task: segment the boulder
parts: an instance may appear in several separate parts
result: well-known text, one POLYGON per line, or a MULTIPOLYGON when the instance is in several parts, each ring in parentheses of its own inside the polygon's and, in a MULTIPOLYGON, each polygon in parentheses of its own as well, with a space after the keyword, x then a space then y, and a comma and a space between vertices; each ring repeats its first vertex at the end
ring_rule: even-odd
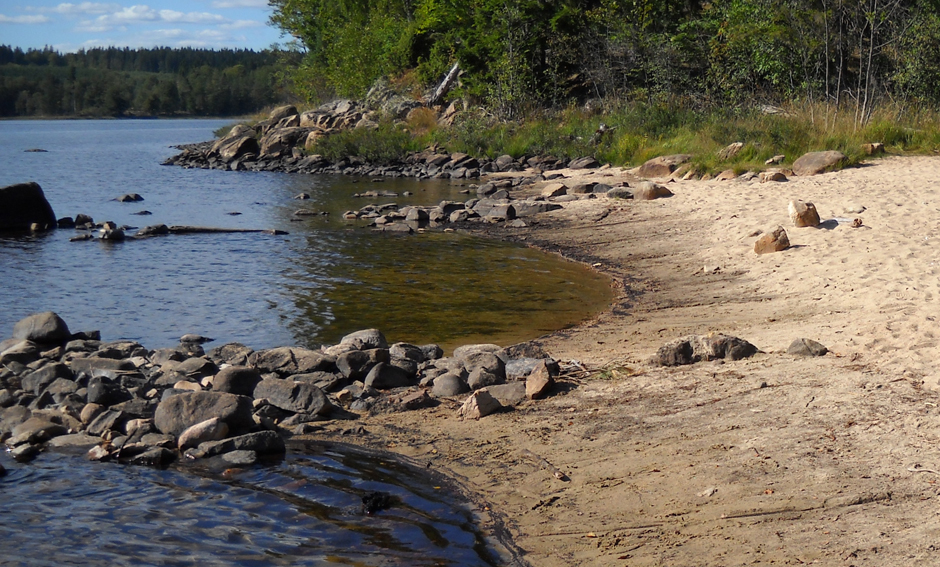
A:
POLYGON ((476 391, 467 399, 458 411, 458 416, 468 419, 479 419, 496 412, 502 408, 501 404, 485 388, 476 391))
POLYGON ((213 145, 211 152, 218 154, 222 161, 227 163, 237 159, 247 154, 258 154, 260 149, 258 142, 254 137, 245 135, 235 135, 220 140, 213 145))
POLYGON ((15 324, 12 338, 19 340, 28 340, 35 343, 48 344, 64 343, 72 336, 67 325, 57 314, 51 312, 45 312, 28 316, 15 324))
POLYGON ((736 156, 745 145, 741 142, 736 142, 731 144, 730 144, 718 152, 718 156, 720 160, 728 160, 736 156))
POLYGON ((28 374, 22 376, 21 381, 21 386, 23 390, 30 392, 38 396, 45 389, 58 379, 66 379, 71 381, 74 376, 69 367, 62 363, 58 363, 48 364, 28 374))
POLYGON ((209 350, 206 354, 207 357, 218 365, 227 364, 235 366, 243 366, 247 365, 249 356, 254 352, 251 348, 239 343, 229 343, 209 350))
POLYGON ((297 108, 293 105, 286 105, 277 107, 270 112, 269 119, 272 123, 276 123, 281 120, 298 114, 297 108))
POLYGON ((456 373, 448 372, 434 378, 431 393, 434 397, 452 397, 470 391, 470 389, 466 382, 456 373))
POLYGON ((765 171, 760 173, 758 177, 761 183, 770 182, 784 182, 789 180, 784 173, 778 170, 773 170, 771 171, 765 171))
POLYGON ((565 184, 558 182, 549 183, 542 188, 541 195, 544 197, 548 198, 561 196, 567 194, 567 188, 565 184))
POLYGON ((738 360, 752 356, 760 351, 752 344, 739 338, 718 333, 710 333, 706 335, 694 335, 674 340, 660 347, 652 362, 662 366, 674 366, 691 364, 701 361, 708 361, 720 359, 738 360))
POLYGON ((378 329, 365 329, 348 334, 341 339, 340 344, 351 345, 359 350, 378 349, 387 349, 389 346, 385 337, 378 329))
POLYGON ((632 191, 633 199, 636 200, 651 200, 673 196, 673 193, 668 189, 662 185, 647 181, 643 181, 636 184, 632 191))
POLYGON ((514 381, 504 384, 496 385, 487 387, 487 391, 504 407, 510 406, 514 406, 526 400, 527 396, 526 383, 523 381, 514 381))
POLYGON ((294 127, 296 128, 284 128, 272 130, 261 139, 259 155, 269 157, 280 157, 291 154, 291 150, 301 139, 306 137, 308 131, 304 128, 294 127))
POLYGON ((218 392, 183 392, 171 396, 160 402, 154 414, 154 423, 159 431, 177 436, 191 426, 217 416, 228 425, 231 431, 238 432, 247 430, 254 426, 251 397, 218 392))
POLYGON ((523 201, 516 201, 513 203, 513 207, 516 217, 530 217, 542 213, 557 210, 562 208, 561 205, 544 201, 534 201, 527 200, 523 201))
POLYGON ((212 386, 213 391, 228 393, 246 396, 252 396, 256 386, 263 379, 257 369, 243 366, 230 366, 220 370, 213 379, 212 386))
POLYGON ((636 174, 641 177, 652 178, 656 178, 669 177, 678 166, 690 160, 692 156, 685 154, 678 154, 674 155, 660 156, 649 160, 642 165, 637 169, 636 174))
POLYGON ((186 456, 201 457, 208 457, 236 451, 253 451, 259 455, 272 454, 282 454, 287 450, 283 440, 275 431, 260 431, 218 441, 211 441, 200 444, 196 449, 192 449, 186 452, 186 456))
POLYGON ((30 230, 36 228, 43 230, 56 227, 57 223, 55 215, 42 190, 38 183, 31 182, 12 185, 0 188, 0 231, 9 230, 30 230))
POLYGON ((789 215, 795 227, 817 227, 820 223, 820 218, 816 209, 813 203, 794 200, 789 202, 788 209, 789 215))
POLYGON ((294 347, 279 347, 253 352, 248 358, 248 365, 256 368, 262 373, 275 372, 283 376, 318 371, 331 371, 335 364, 335 358, 322 352, 294 347))
POLYGON ((409 386, 413 384, 414 380, 414 373, 410 373, 398 366, 385 363, 386 362, 379 362, 372 367, 364 380, 365 386, 377 389, 390 389, 409 386))
POLYGON ((625 186, 617 186, 619 187, 614 187, 607 191, 608 198, 633 199, 633 194, 629 187, 625 186))
POLYGON ((760 254, 765 254, 784 250, 790 246, 789 240, 786 232, 782 226, 778 226, 772 232, 764 234, 755 242, 754 249, 755 253, 760 254))
POLYGON ((390 362, 389 351, 384 349, 372 349, 368 350, 355 350, 344 353, 338 356, 336 360, 336 366, 343 375, 351 380, 356 380, 363 379, 375 365, 381 362, 387 363, 390 362))
POLYGON ((182 452, 191 447, 195 447, 204 442, 221 440, 225 438, 228 434, 229 430, 228 425, 217 417, 213 417, 205 421, 192 425, 181 433, 178 440, 178 447, 182 452))
POLYGON ((804 338, 800 338, 794 340, 789 346, 787 350, 788 354, 803 356, 825 356, 828 352, 828 348, 816 341, 804 338))
POLYGON ((526 397, 529 399, 539 399, 545 396, 554 386, 554 379, 548 367, 542 360, 531 373, 526 377, 525 387, 526 397))
POLYGON ((792 168, 795 175, 800 176, 807 176, 816 175, 821 173, 838 169, 844 166, 847 159, 845 155, 837 151, 823 151, 821 152, 811 152, 803 155, 794 162, 792 168))
POLYGON ((95 376, 90 379, 87 389, 87 399, 88 403, 92 403, 107 407, 127 401, 132 399, 132 395, 118 382, 114 382, 106 378, 95 376))
POLYGON ((470 371, 466 381, 471 390, 477 390, 491 386, 501 384, 505 382, 505 378, 488 371, 480 366, 470 371))
POLYGON ((589 156, 588 157, 584 157, 573 160, 568 164, 568 169, 592 169, 600 167, 600 163, 594 158, 589 156))
POLYGON ((267 400, 269 404, 284 410, 296 413, 311 414, 319 415, 328 412, 332 406, 327 400, 322 390, 310 383, 287 379, 273 378, 267 378, 258 383, 254 391, 254 398, 267 400))

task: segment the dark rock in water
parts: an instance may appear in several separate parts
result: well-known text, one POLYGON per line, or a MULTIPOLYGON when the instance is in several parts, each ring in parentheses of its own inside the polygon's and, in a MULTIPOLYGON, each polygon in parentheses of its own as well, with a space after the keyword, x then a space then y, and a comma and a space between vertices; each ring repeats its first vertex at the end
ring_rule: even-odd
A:
POLYGON ((180 343, 189 343, 202 344, 214 341, 214 339, 195 334, 184 334, 180 339, 180 343))
POLYGON ((0 464, 0 477, 2 477, 6 475, 7 473, 6 469, 4 468, 2 464, 0 464))
POLYGON ((241 466, 247 466, 255 464, 258 460, 258 456, 257 452, 249 450, 237 450, 222 454, 222 459, 229 464, 241 466))
POLYGON ((0 231, 7 230, 30 230, 35 227, 42 230, 56 227, 57 223, 55 215, 40 186, 34 182, 28 182, 0 188, 0 231))
POLYGON ((828 348, 816 341, 804 338, 800 338, 793 341, 788 348, 787 352, 792 355, 805 356, 825 356, 828 352, 828 348))
POLYGON ((169 464, 176 460, 177 456, 176 452, 163 447, 154 447, 128 460, 131 464, 147 466, 154 466, 161 467, 169 464))
POLYGON ((145 200, 141 195, 134 193, 125 194, 115 200, 122 202, 139 202, 145 200))
POLYGON ((752 344, 742 339, 717 333, 711 333, 703 336, 694 335, 675 340, 660 347, 652 362, 664 366, 673 366, 691 364, 701 361, 708 361, 722 359, 738 360, 752 356, 760 351, 752 344))
POLYGON ((391 508, 393 504, 393 499, 391 495, 387 493, 375 491, 367 494, 362 497, 362 504, 364 513, 371 515, 377 512, 391 508))
POLYGON ((135 213, 131 213, 132 215, 145 216, 152 215, 152 212, 147 210, 142 210, 135 213))
POLYGON ((254 390, 254 399, 264 398, 272 405, 291 412, 311 414, 319 414, 327 412, 332 405, 328 402, 322 390, 309 383, 279 378, 267 378, 258 383, 254 390))
POLYGON ((230 366, 221 370, 213 379, 212 389, 215 391, 247 396, 252 396, 256 386, 262 379, 261 375, 256 369, 243 366, 230 366))
POLYGON ((39 454, 42 448, 37 444, 22 444, 9 451, 10 456, 15 460, 22 463, 29 462, 39 454))
POLYGON ((186 455, 197 458, 209 457, 235 451, 253 451, 259 455, 282 454, 287 450, 282 438, 276 432, 266 430, 247 434, 223 440, 201 443, 197 448, 186 451, 186 455))
POLYGON ((77 242, 90 240, 94 239, 94 236, 90 234, 82 234, 70 238, 69 241, 72 242, 77 242))
POLYGON ((43 149, 39 148, 32 148, 30 149, 24 150, 24 153, 48 153, 48 150, 43 149))
POLYGON ((225 393, 199 391, 201 392, 185 392, 174 395, 160 402, 155 411, 154 422, 159 431, 177 436, 190 426, 217 417, 228 424, 232 432, 247 431, 255 425, 252 416, 252 400, 248 397, 225 393))
POLYGON ((72 217, 63 217, 57 220, 57 224, 58 228, 75 228, 75 223, 72 217))
POLYGON ((45 312, 28 316, 15 324, 13 334, 14 339, 27 340, 37 343, 48 344, 63 343, 72 337, 67 325, 57 314, 51 312, 45 312))
POLYGON ((116 229, 102 229, 100 232, 99 239, 103 241, 120 242, 126 240, 126 235, 123 229, 118 228, 116 229))
POLYGON ((136 234, 137 237, 153 236, 158 235, 167 235, 170 233, 169 228, 164 224, 159 225, 154 225, 145 227, 139 230, 136 234))
POLYGON ((89 225, 93 225, 94 221, 92 217, 88 215, 79 213, 81 214, 76 215, 75 220, 75 224, 78 226, 89 225))

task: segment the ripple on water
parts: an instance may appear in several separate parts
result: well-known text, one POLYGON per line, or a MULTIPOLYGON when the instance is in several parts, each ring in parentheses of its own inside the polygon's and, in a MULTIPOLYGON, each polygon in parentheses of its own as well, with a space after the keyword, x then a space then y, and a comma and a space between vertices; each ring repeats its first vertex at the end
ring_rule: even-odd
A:
POLYGON ((208 469, 164 470, 88 462, 80 456, 47 452, 28 466, 4 461, 10 474, 0 479, 0 538, 4 565, 277 565, 353 564, 366 566, 389 565, 441 565, 482 566, 495 564, 467 506, 423 471, 385 457, 342 446, 309 445, 293 447, 287 459, 271 465, 250 467, 225 476, 208 469), (370 516, 362 513, 362 495, 378 490, 392 495, 393 507, 370 516))

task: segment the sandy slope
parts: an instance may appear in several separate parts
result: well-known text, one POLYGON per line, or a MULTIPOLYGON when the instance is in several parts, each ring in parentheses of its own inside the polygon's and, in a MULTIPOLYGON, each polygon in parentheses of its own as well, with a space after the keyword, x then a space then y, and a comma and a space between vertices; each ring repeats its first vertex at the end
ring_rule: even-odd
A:
MULTIPOLYGON (((940 553, 940 472, 910 470, 915 467, 940 470, 940 399, 935 392, 940 354, 937 332, 940 248, 940 158, 885 158, 864 167, 780 183, 738 182, 672 182, 673 198, 648 202, 583 200, 544 216, 539 226, 506 234, 599 266, 623 283, 621 298, 612 309, 580 327, 535 341, 559 360, 577 360, 592 372, 572 374, 558 395, 471 423, 455 419, 453 406, 363 419, 364 434, 345 440, 397 451, 454 475, 489 505, 493 519, 502 519, 528 563, 535 566, 816 564, 827 565, 939 565, 940 553), (749 360, 669 369, 650 366, 647 361, 662 343, 685 334, 718 331, 748 339, 765 352, 749 360), (864 220, 861 229, 837 221, 822 228, 792 228, 786 210, 790 199, 813 201, 823 219, 864 220), (793 247, 783 252, 758 257, 752 250, 755 231, 785 226, 793 247), (824 358, 804 359, 785 354, 789 342, 800 336, 819 340, 833 351, 824 358), (568 482, 557 479, 532 456, 537 455, 568 474, 568 482)), ((613 169, 589 174, 619 179, 623 172, 613 169)))

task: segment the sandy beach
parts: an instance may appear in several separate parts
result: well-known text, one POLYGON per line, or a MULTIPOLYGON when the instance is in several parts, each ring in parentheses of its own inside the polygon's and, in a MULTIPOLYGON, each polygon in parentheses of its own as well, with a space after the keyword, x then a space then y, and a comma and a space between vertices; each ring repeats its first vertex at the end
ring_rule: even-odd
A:
MULTIPOLYGON (((936 394, 940 345, 936 337, 940 219, 940 157, 886 157, 853 169, 784 181, 663 181, 675 196, 653 201, 584 199, 542 216, 533 228, 507 229, 505 235, 592 265, 616 280, 620 296, 611 309, 578 327, 532 341, 570 369, 554 396, 471 422, 456 418, 457 400, 431 409, 362 418, 351 434, 348 422, 331 425, 318 436, 393 451, 452 476, 477 497, 484 522, 507 530, 523 563, 535 566, 814 564, 827 565, 935 565, 940 563, 940 450, 940 397, 936 394), (750 359, 668 368, 649 364, 660 345, 678 337, 714 331, 741 337, 764 351, 750 359), (814 203, 824 223, 818 228, 793 228, 786 207, 793 198, 814 203), (781 252, 759 256, 752 251, 758 232, 786 227, 792 247, 781 252), (830 348, 825 357, 805 358, 785 353, 796 338, 811 338, 830 348)), ((633 177, 617 168, 566 173, 609 183, 633 177)))

